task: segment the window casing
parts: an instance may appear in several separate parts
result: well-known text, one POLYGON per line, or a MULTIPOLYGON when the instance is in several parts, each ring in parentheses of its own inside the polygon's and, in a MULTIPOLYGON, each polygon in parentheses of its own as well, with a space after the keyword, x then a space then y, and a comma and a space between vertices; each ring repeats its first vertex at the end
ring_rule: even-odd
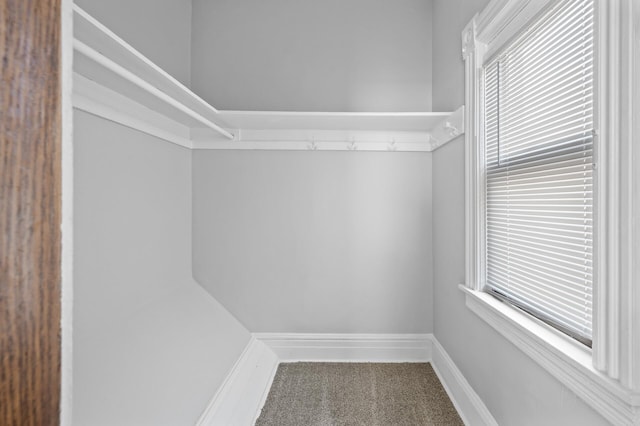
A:
MULTIPOLYGON (((485 133, 491 131, 486 115, 485 77, 491 72, 490 66, 516 41, 535 25, 536 20, 564 0, 493 0, 467 24, 462 34, 462 50, 465 66, 465 283, 460 285, 467 307, 614 424, 640 424, 640 261, 640 224, 640 143, 640 78, 640 3, 635 0, 593 0, 593 76, 591 129, 585 128, 584 147, 572 146, 586 158, 582 163, 582 188, 592 187, 592 211, 587 226, 583 223, 581 233, 590 227, 591 241, 591 348, 517 308, 499 300, 487 293, 488 248, 485 242, 490 219, 487 213, 487 150, 485 133), (585 176, 593 181, 585 183, 585 176)), ((511 152, 499 159, 498 167, 521 165, 511 152)), ((549 48, 541 53, 552 54, 555 49, 549 48)), ((536 150, 524 150, 530 155, 536 150)), ((589 102, 579 101, 583 107, 589 102)))

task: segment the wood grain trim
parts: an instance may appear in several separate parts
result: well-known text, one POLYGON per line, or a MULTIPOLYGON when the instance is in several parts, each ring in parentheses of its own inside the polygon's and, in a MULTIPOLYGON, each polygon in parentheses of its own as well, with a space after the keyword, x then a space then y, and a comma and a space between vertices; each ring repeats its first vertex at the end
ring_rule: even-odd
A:
POLYGON ((59 425, 60 373, 61 199, 61 171, 60 0, 0 0, 0 43, 2 84, 0 88, 0 401, 0 425, 59 425))

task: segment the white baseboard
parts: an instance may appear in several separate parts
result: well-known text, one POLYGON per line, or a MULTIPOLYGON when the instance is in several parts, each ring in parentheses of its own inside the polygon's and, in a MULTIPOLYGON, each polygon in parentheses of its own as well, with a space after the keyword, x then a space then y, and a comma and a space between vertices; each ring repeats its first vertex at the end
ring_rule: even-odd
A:
POLYGON ((463 421, 468 426, 497 426, 498 424, 489 411, 479 396, 473 389, 461 372, 438 341, 433 337, 432 359, 431 362, 433 368, 463 421))
POLYGON ((302 334, 280 333, 254 333, 251 340, 234 366, 223 384, 197 422, 195 426, 244 426, 253 425, 263 406, 278 366, 281 362, 430 362, 466 426, 494 426, 498 424, 441 345, 432 334, 302 334))
POLYGON ((299 361, 318 362, 428 362, 431 358, 431 343, 433 336, 429 334, 312 334, 287 333, 253 333, 256 339, 263 342, 275 352, 281 362, 295 362, 299 361))
POLYGON ((196 424, 196 426, 242 426, 254 424, 264 403, 275 374, 279 361, 276 355, 262 342, 252 337, 245 349, 220 388, 216 393, 196 424))

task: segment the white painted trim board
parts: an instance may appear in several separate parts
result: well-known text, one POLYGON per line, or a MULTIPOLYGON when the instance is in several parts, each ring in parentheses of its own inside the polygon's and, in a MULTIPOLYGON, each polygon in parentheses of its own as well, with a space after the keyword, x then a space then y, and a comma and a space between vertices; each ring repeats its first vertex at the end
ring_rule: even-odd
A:
POLYGON ((437 339, 433 338, 432 342, 433 344, 431 364, 440 381, 463 421, 467 425, 476 425, 497 426, 498 424, 479 396, 474 390, 437 339))
POLYGON ((249 343, 198 421, 195 426, 244 426, 254 424, 263 406, 280 362, 325 362, 329 361, 346 362, 430 362, 443 386, 467 426, 493 426, 497 424, 487 408, 433 334, 322 334, 254 333, 249 343))
POLYGON ((196 426, 220 426, 251 425, 255 422, 265 401, 279 363, 277 357, 263 342, 252 337, 221 386, 215 394, 196 423, 196 426))
POLYGON ((431 358, 432 334, 314 334, 292 333, 253 333, 256 339, 265 343, 279 358, 280 362, 297 362, 301 361, 310 362, 428 362, 431 358))
POLYGON ((61 359, 60 372, 61 376, 60 413, 60 426, 72 426, 73 366, 73 240, 74 173, 73 134, 73 50, 72 46, 73 34, 73 0, 62 0, 61 5, 61 101, 62 105, 61 120, 62 139, 61 144, 61 160, 62 186, 61 190, 62 206, 61 231, 61 322, 60 326, 61 340, 61 359))

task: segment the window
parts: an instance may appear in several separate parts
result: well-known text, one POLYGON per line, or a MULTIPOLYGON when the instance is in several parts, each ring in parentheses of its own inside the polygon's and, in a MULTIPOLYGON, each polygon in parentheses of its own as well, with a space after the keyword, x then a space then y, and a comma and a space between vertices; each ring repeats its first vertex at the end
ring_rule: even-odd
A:
POLYGON ((593 154, 594 110, 593 106, 594 16, 593 0, 563 0, 555 4, 538 18, 532 25, 484 66, 484 130, 485 260, 484 290, 520 308, 590 346, 592 337, 593 238, 593 154))
POLYGON ((640 166, 640 37, 640 3, 636 0, 495 0, 473 18, 462 33, 462 50, 465 63, 465 282, 461 287, 468 308, 614 424, 640 424, 640 261, 640 166))

